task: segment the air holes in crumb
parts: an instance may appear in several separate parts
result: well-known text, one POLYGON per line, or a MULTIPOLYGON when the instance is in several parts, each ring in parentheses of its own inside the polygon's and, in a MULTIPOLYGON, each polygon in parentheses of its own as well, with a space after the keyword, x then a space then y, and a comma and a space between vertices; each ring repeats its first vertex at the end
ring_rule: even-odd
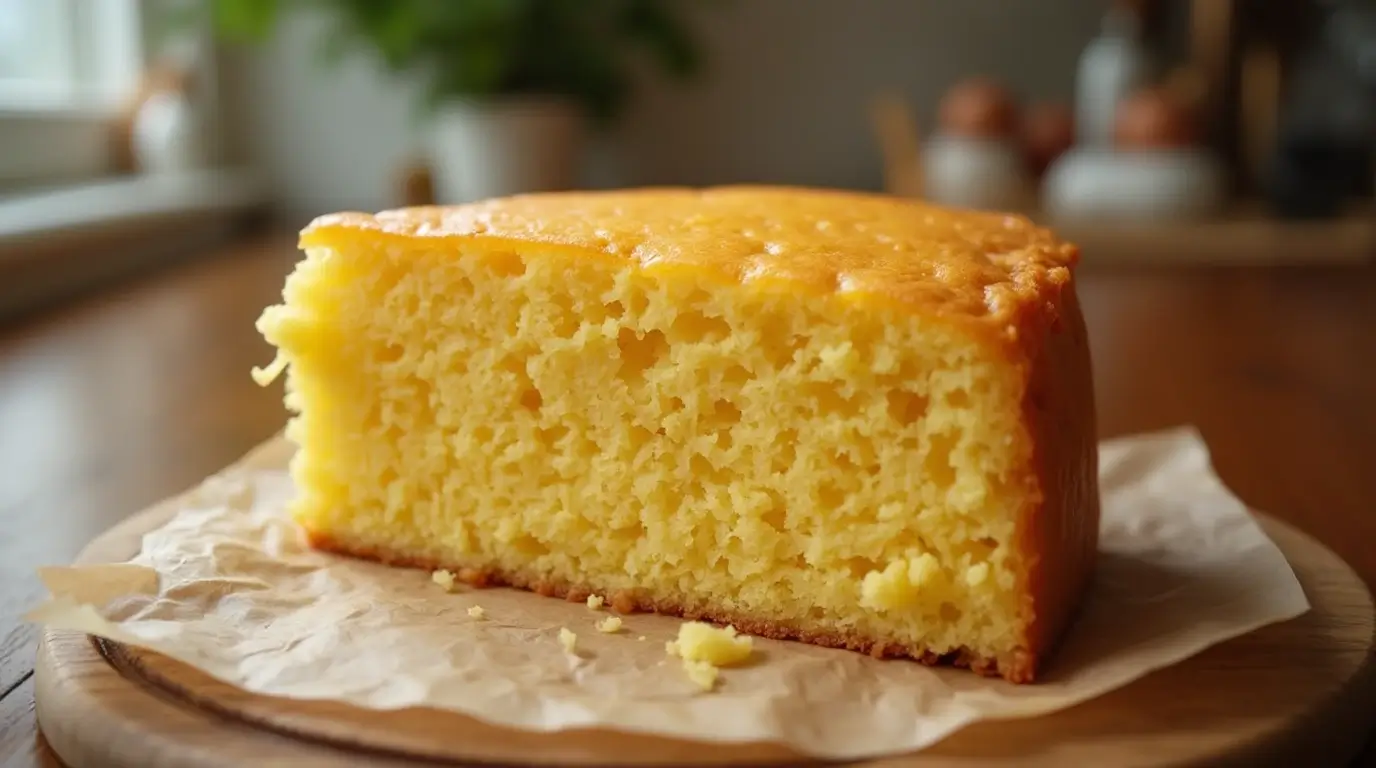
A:
POLYGON ((862 578, 867 574, 874 571, 880 570, 877 562, 868 558, 858 557, 853 557, 845 560, 844 564, 852 577, 858 579, 862 578))
POLYGON ((569 428, 557 425, 551 427, 538 429, 539 440, 547 447, 552 449, 557 446, 562 439, 569 433, 569 428))
POLYGON ((542 404, 542 397, 538 389, 531 388, 523 392, 520 397, 520 403, 522 407, 532 411, 538 411, 542 404))
POLYGON ((650 442, 656 434, 645 428, 640 426, 632 426, 630 433, 630 444, 633 452, 638 450, 650 442))
POLYGON ((617 344, 620 352, 621 363, 618 375, 625 380, 638 380, 643 377, 644 371, 656 364, 669 349, 663 333, 657 330, 651 330, 640 336, 633 329, 623 328, 619 331, 617 344))
POLYGON ((928 480, 938 487, 944 489, 952 486, 955 479, 955 470, 951 461, 953 451, 958 441, 958 435, 943 432, 932 435, 927 455, 924 461, 924 468, 928 480))
POLYGON ((770 501, 761 514, 761 518, 764 523, 779 532, 784 531, 786 523, 786 505, 782 497, 772 491, 767 491, 770 501))
POLYGON ((690 456, 689 462, 690 472, 695 475, 705 474, 711 472, 711 467, 709 462, 704 457, 699 454, 694 454, 690 456))
POLYGON ((820 485, 817 490, 818 498, 823 510, 832 510, 839 509, 845 502, 847 495, 843 490, 828 482, 820 485))
POLYGON ((618 301, 613 301, 604 305, 606 311, 609 317, 619 319, 623 317, 625 313, 625 307, 618 301))
POLYGON ((375 355, 376 362, 384 364, 397 362, 405 355, 405 348, 402 344, 389 343, 379 348, 375 355))
POLYGON ((553 334, 561 338, 572 338, 576 335, 583 324, 582 318, 571 312, 561 312, 553 319, 553 334))
POLYGON ((629 304, 628 309, 633 316, 640 316, 647 310, 649 303, 648 297, 643 290, 631 291, 628 297, 629 304))
POLYGON ((511 546, 514 550, 528 556, 537 556, 544 555, 549 553, 549 549, 546 545, 530 535, 521 535, 511 542, 511 546))
POLYGON ((792 467, 796 460, 796 450, 797 434, 792 430, 782 430, 775 446, 775 455, 773 461, 773 469, 778 472, 786 472, 792 467))
POLYGON ((693 454, 690 458, 689 465, 690 471, 695 478, 704 478, 711 477, 715 471, 710 462, 700 454, 693 454))
POLYGON ((942 621, 949 624, 959 621, 963 617, 963 612, 957 607, 950 603, 942 603, 939 610, 939 614, 942 621))
POLYGON ((813 402, 815 411, 819 415, 854 415, 857 409, 854 403, 841 396, 835 385, 815 382, 809 382, 803 385, 804 395, 813 402))
POLYGON ((976 543, 987 550, 988 552, 992 552, 998 548, 998 541, 989 537, 984 537, 976 540, 976 543))
POLYGON ((887 393, 889 415, 898 423, 906 426, 914 423, 922 417, 927 411, 927 399, 915 393, 904 390, 895 390, 887 393))
POLYGON ((647 533, 646 529, 643 523, 637 523, 635 525, 611 529, 607 534, 610 538, 622 541, 635 541, 646 537, 647 533))
POLYGON ((971 398, 968 391, 961 389, 957 389, 949 393, 946 399, 949 406, 953 408, 962 409, 970 408, 971 398))
POLYGON ((742 386, 747 383, 752 379, 752 375, 748 369, 740 365, 733 365, 723 373, 723 383, 729 385, 742 386))
POLYGON ((526 270, 526 263, 516 253, 500 253, 491 255, 488 262, 494 274, 501 276, 519 276, 524 274, 526 270))
POLYGON ((715 421, 718 426, 727 426, 739 423, 742 415, 740 410, 731 402, 723 399, 718 399, 714 404, 713 414, 715 421))
POLYGON ((699 312, 686 311, 679 314, 670 327, 670 336, 677 342, 698 342, 706 340, 716 340, 728 337, 732 330, 730 324, 722 318, 705 315, 699 312))
POLYGON ((488 426, 483 425, 476 427, 473 431, 473 436, 475 441, 480 444, 486 444, 491 442, 494 436, 492 429, 488 426))
POLYGON ((805 346, 807 340, 794 337, 788 320, 785 316, 771 314, 762 318, 759 333, 760 348, 777 371, 792 364, 795 352, 805 346))

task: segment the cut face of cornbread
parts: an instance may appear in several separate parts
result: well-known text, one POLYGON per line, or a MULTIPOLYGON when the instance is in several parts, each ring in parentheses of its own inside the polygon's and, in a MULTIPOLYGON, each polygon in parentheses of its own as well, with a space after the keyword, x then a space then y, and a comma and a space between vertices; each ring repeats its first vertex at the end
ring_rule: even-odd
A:
POLYGON ((1071 279, 1076 250, 1019 217, 954 211, 878 196, 801 189, 730 188, 534 195, 465 206, 323 217, 301 235, 305 256, 258 325, 288 368, 289 437, 300 446, 291 468, 299 491, 291 512, 318 547, 395 564, 447 569, 552 595, 607 595, 612 606, 730 622, 746 633, 965 666, 1020 682, 1031 681, 1070 621, 1093 567, 1099 517, 1093 397, 1084 327, 1071 279))

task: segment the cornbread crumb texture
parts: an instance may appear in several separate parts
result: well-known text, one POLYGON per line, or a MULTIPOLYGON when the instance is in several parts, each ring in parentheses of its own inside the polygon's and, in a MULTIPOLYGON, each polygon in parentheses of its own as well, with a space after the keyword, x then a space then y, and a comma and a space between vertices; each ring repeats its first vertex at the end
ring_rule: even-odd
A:
POLYGON ((586 603, 587 607, 592 610, 599 610, 603 607, 604 601, 602 597, 596 594, 588 596, 586 603))
POLYGON ((599 632, 610 634, 620 632, 623 622, 619 617, 611 616, 597 622, 596 627, 599 632))
POLYGON ((1081 554, 1094 548, 1092 398, 1084 397, 1087 353, 1066 270, 1074 252, 1022 219, 935 209, 864 194, 737 190, 538 196, 457 208, 321 219, 302 235, 306 256, 287 281, 283 305, 266 311, 258 326, 287 363, 290 439, 296 442, 294 517, 320 545, 388 561, 444 565, 468 583, 511 583, 549 594, 605 595, 619 614, 644 609, 722 621, 761 634, 923 659, 952 659, 1026 679, 1087 573, 1081 554), (1063 350, 1054 370, 1043 361, 1049 349, 1063 350))
POLYGON ((431 575, 432 581, 446 591, 454 591, 456 583, 454 574, 447 570, 441 569, 434 571, 431 575))
POLYGON ((572 653, 575 649, 577 642, 577 634, 565 627, 561 627, 558 634, 558 638, 559 642, 565 651, 572 653))
POLYGON ((470 617, 480 619, 486 617, 486 611, 482 606, 474 605, 467 609, 467 613, 470 617))

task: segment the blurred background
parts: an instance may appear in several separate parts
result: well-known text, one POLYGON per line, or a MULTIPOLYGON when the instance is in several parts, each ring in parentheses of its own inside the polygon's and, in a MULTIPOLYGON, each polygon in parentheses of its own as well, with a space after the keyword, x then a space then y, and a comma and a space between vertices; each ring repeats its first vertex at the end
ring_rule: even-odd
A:
MULTIPOLYGON (((1058 223, 1098 261, 1359 262, 1376 250, 1371 203, 1376 135, 1376 6, 1366 0, 1157 0, 1029 3, 1022 0, 283 0, 0 0, 0 250, 97 224, 130 233, 156 217, 152 240, 166 244, 175 225, 204 240, 234 213, 253 209, 292 229, 321 212, 467 200, 523 191, 670 184, 776 183, 881 189, 958 205, 1017 210, 1058 223)), ((10 303, 43 292, 9 282, 10 303)))

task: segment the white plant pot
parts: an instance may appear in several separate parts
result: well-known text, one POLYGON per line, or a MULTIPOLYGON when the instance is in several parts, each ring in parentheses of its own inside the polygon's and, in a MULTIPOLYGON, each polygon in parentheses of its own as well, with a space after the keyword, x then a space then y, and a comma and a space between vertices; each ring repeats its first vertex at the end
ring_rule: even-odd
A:
POLYGON ((169 174, 193 170, 202 166, 205 160, 205 148, 202 142, 200 121, 194 107, 188 99, 176 92, 166 91, 150 96, 136 113, 132 127, 132 149, 137 167, 147 174, 169 174))
POLYGON ((1025 160, 1019 148, 1011 142, 954 136, 937 135, 926 142, 923 153, 924 193, 931 202, 956 207, 1005 211, 1027 208, 1036 188, 1025 170, 1025 160))
POLYGON ((524 193, 565 190, 575 188, 585 136, 584 119, 577 105, 557 99, 517 98, 479 102, 457 101, 442 107, 433 119, 432 136, 433 171, 437 202, 446 205, 524 193))
POLYGON ((1058 220, 1164 221, 1197 218, 1216 213, 1223 204, 1226 190, 1222 169, 1209 153, 1194 149, 1167 149, 1118 152, 1091 148, 1078 148, 1064 154, 1049 170, 1044 181, 1043 202, 1047 213, 1058 220))

